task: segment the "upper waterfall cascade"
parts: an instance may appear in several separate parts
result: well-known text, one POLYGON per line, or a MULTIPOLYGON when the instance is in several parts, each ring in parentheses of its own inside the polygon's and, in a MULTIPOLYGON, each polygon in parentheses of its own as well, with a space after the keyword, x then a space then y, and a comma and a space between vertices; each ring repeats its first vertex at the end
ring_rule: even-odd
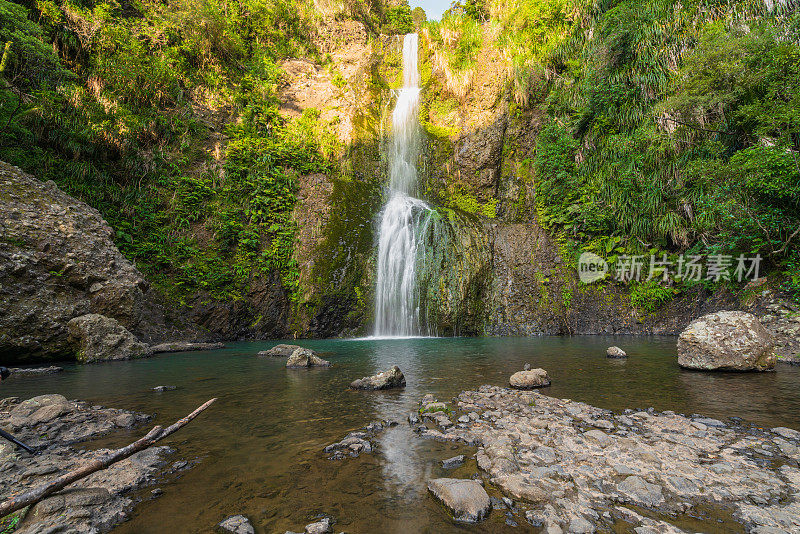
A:
POLYGON ((420 240, 430 219, 431 210, 425 202, 412 196, 416 193, 417 177, 417 163, 420 154, 421 134, 418 117, 420 97, 418 58, 418 34, 408 34, 404 36, 403 51, 403 75, 404 85, 399 91, 392 117, 392 141, 390 151, 389 199, 382 211, 379 233, 375 312, 375 335, 404 337, 426 335, 427 328, 420 320, 419 297, 416 283, 418 255, 425 253, 420 240))

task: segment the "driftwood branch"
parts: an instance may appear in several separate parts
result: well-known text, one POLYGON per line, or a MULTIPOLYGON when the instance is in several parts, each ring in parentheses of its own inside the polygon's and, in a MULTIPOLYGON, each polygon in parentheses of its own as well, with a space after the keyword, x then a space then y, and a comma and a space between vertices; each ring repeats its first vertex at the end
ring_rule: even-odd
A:
POLYGON ((28 506, 35 504, 44 498, 93 473, 106 468, 138 452, 150 447, 160 440, 172 434, 187 424, 218 399, 213 398, 196 409, 191 413, 165 429, 160 426, 155 427, 143 437, 127 446, 111 452, 99 458, 94 459, 78 468, 55 479, 50 482, 27 491, 0 504, 0 518, 28 506))

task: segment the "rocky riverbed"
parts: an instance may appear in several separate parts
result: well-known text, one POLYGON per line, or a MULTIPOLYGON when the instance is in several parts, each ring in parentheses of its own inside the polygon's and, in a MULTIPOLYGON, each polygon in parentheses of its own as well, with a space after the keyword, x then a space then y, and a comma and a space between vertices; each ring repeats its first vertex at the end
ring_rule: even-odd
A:
MULTIPOLYGON (((0 401, 0 426, 37 451, 36 455, 29 454, 0 439, 0 501, 39 485, 106 453, 107 449, 87 450, 75 444, 100 437, 117 430, 134 428, 150 420, 151 416, 123 410, 91 405, 53 394, 39 396, 23 401, 17 398, 7 398, 0 401)), ((108 531, 115 525, 125 520, 134 503, 131 492, 153 483, 165 469, 167 458, 173 451, 167 446, 157 446, 145 450, 73 484, 65 490, 43 500, 26 511, 19 522, 16 533, 23 534, 66 532, 75 533, 108 531)), ((1 529, 19 520, 7 517, 0 525, 1 529)))
POLYGON ((728 423, 709 418, 649 410, 614 413, 579 402, 493 386, 483 386, 476 391, 463 391, 455 400, 456 411, 431 411, 433 398, 426 398, 421 408, 424 418, 412 415, 409 422, 425 437, 448 441, 460 441, 477 446, 476 461, 487 483, 513 501, 514 518, 552 533, 609 531, 623 524, 640 534, 695 531, 700 523, 713 530, 765 533, 800 532, 800 432, 789 428, 762 429, 744 425, 735 419, 728 423))

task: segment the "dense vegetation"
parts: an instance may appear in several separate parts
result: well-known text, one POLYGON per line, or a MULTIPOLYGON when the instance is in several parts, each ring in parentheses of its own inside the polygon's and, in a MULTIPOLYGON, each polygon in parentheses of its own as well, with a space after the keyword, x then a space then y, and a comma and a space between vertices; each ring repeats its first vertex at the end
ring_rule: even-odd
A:
POLYGON ((786 281, 784 287, 800 297, 800 25, 797 2, 695 0, 688 2, 610 0, 470 0, 455 5, 440 22, 428 25, 427 32, 451 92, 463 97, 485 46, 498 47, 507 61, 512 114, 535 109, 545 111, 547 119, 539 134, 532 164, 538 220, 558 232, 569 247, 594 251, 614 261, 622 254, 684 254, 762 255, 762 266, 786 281), (484 36, 497 36, 489 44, 484 36))
MULTIPOLYGON (((336 166, 336 145, 313 109, 291 122, 277 113, 276 87, 281 78, 280 59, 287 57, 309 57, 324 65, 330 61, 318 51, 313 38, 323 16, 311 2, 286 0, 203 1, 99 0, 0 1, 0 44, 2 51, 0 102, 0 158, 61 186, 64 190, 98 208, 115 230, 119 248, 168 294, 180 299, 201 290, 219 298, 238 298, 253 276, 277 272, 291 295, 296 294, 298 273, 293 257, 295 230, 291 218, 299 174, 333 170, 336 166)), ((327 17, 358 19, 374 32, 407 32, 413 28, 412 12, 406 3, 391 8, 376 0, 328 5, 327 17)))

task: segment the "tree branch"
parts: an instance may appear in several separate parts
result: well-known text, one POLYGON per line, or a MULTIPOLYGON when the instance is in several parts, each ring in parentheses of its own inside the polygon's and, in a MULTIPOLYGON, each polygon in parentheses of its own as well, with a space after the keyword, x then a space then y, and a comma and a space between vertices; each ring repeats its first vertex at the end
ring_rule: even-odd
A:
POLYGON ((175 432, 187 424, 218 399, 212 398, 185 417, 165 429, 160 426, 155 427, 143 437, 127 446, 111 452, 102 457, 93 459, 82 466, 55 479, 50 482, 27 491, 0 504, 0 518, 28 506, 35 504, 44 498, 93 473, 106 468, 138 452, 150 447, 160 440, 175 432))

